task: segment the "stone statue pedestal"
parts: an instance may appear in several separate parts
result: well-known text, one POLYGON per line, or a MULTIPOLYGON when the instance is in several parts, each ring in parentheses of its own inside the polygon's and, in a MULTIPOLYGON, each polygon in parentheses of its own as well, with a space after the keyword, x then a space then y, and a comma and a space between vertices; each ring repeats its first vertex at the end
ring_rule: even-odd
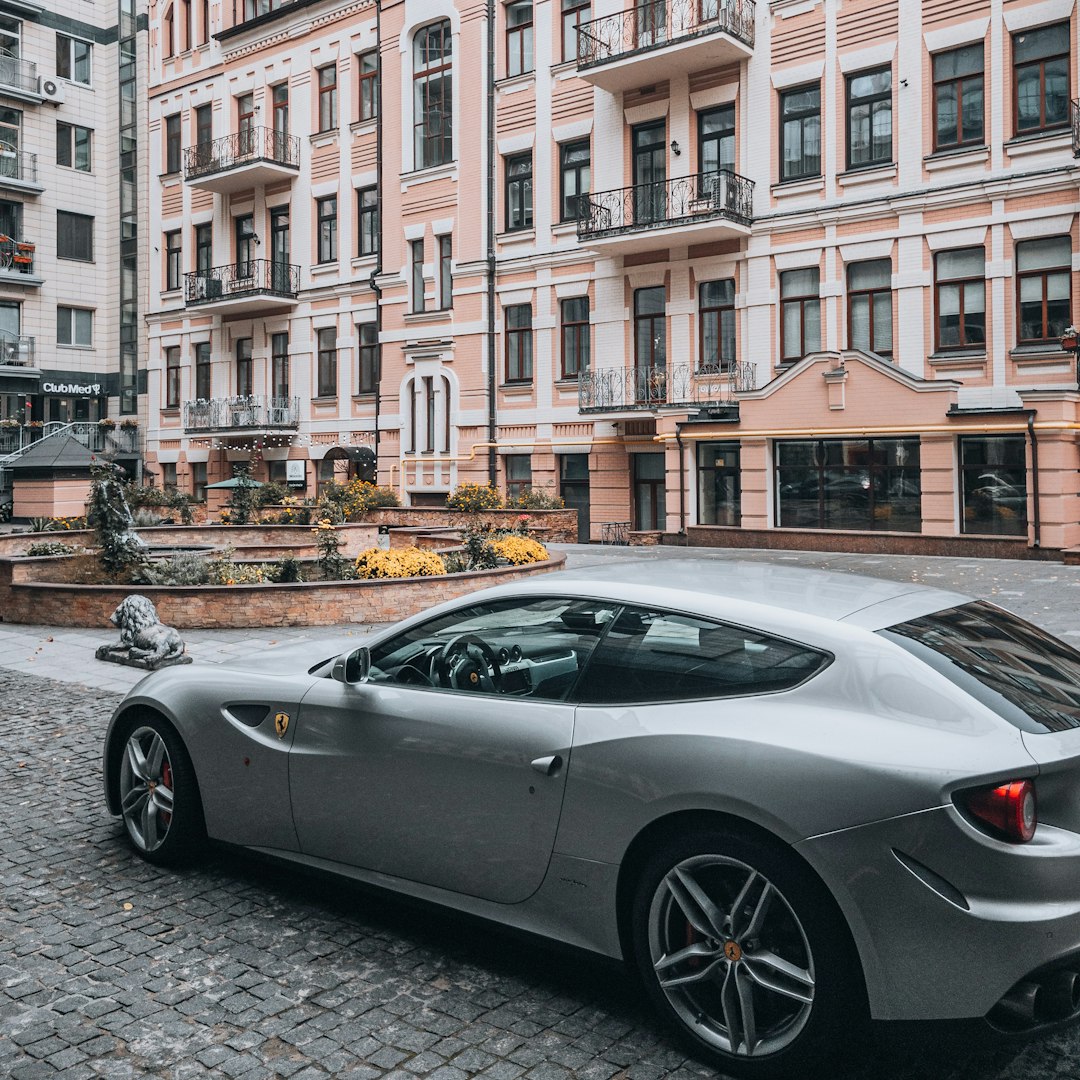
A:
POLYGON ((190 664, 194 661, 191 656, 185 655, 174 657, 167 657, 157 661, 150 658, 132 656, 128 647, 117 644, 101 645, 96 650, 95 655, 97 660, 131 666, 151 671, 163 667, 186 664, 190 664))

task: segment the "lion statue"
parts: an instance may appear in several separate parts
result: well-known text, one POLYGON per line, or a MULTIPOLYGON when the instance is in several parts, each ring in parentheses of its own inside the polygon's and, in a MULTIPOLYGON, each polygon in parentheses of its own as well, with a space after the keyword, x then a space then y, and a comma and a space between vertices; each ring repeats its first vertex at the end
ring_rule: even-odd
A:
POLYGON ((183 655, 185 645, 177 630, 161 623, 151 600, 141 595, 128 595, 117 607, 110 617, 110 621, 120 629, 120 642, 111 649, 127 649, 130 659, 143 661, 149 666, 154 666, 164 661, 173 660, 183 655))

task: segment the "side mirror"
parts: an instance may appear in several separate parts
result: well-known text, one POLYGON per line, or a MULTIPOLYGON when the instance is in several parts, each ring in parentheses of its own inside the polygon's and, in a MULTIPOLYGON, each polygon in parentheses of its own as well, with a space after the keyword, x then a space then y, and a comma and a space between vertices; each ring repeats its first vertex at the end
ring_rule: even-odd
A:
POLYGON ((345 684, 353 684, 365 682, 368 677, 370 669, 370 650, 366 647, 360 647, 338 657, 333 664, 331 674, 334 679, 345 684))

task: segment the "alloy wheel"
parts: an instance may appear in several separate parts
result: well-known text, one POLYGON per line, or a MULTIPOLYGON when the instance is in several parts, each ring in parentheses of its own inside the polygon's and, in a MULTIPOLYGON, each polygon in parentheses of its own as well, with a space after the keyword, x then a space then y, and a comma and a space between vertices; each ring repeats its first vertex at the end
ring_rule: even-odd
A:
POLYGON ((164 843, 172 823, 174 799, 172 763, 163 737, 153 728, 144 726, 132 731, 124 747, 120 776, 120 790, 121 808, 125 825, 134 843, 144 853, 154 852, 164 843))
POLYGON ((677 862, 661 879, 650 903, 648 927, 650 962, 660 990, 687 1029, 713 1048, 729 1055, 761 1059, 786 1047, 805 1029, 813 1009, 815 985, 814 962, 805 930, 784 895, 764 874, 736 858, 702 853, 677 862))

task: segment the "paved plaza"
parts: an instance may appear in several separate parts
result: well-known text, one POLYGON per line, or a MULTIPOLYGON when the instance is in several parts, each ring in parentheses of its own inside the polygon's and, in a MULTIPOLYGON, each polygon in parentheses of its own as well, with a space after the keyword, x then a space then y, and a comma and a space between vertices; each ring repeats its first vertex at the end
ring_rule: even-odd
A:
MULTIPOLYGON (((399 898, 311 877, 230 852, 211 850, 197 866, 179 873, 155 869, 134 856, 101 802, 100 745, 109 713, 140 673, 94 661, 93 648, 113 635, 111 628, 74 631, 0 624, 0 1002, 0 1077, 16 1080, 161 1077, 436 1078, 652 1080, 716 1075, 686 1056, 657 1026, 621 967, 399 898)), ((1047 563, 769 552, 636 551, 567 547, 571 565, 615 558, 748 558, 833 568, 950 587, 997 600, 1065 637, 1080 638, 1080 569, 1047 563)), ((951 1030, 927 1026, 893 1033, 857 1077, 914 1080, 1080 1077, 1080 1029, 997 1051, 953 1042, 951 1030)), ((198 663, 334 630, 195 631, 186 635, 198 663)))

